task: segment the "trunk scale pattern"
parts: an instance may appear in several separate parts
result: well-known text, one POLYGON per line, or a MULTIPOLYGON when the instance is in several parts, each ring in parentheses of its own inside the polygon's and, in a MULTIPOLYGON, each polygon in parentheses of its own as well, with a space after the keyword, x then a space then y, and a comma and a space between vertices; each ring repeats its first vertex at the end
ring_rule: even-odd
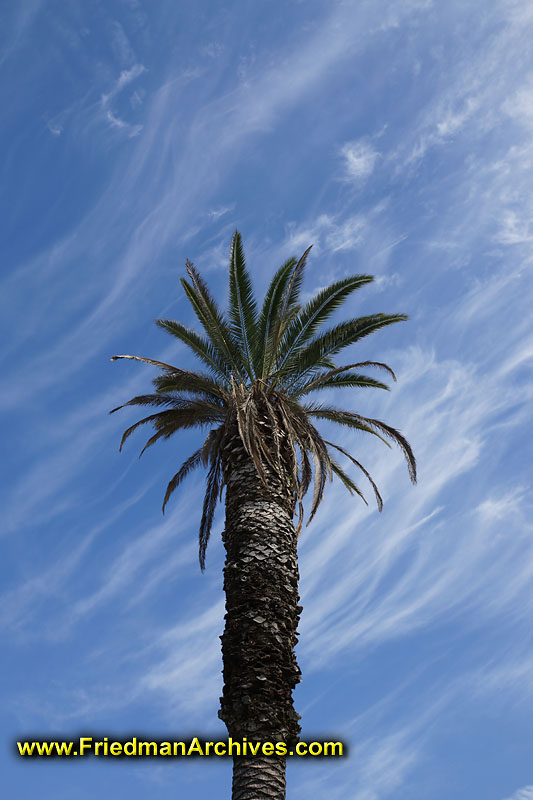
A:
MULTIPOLYGON (((224 474, 226 486, 226 522, 223 537, 226 553, 224 572, 224 588, 226 595, 226 623, 222 641, 224 687, 219 714, 232 738, 266 742, 285 741, 290 751, 297 742, 300 731, 299 716, 293 709, 292 691, 301 675, 294 653, 300 610, 298 588, 297 535, 292 519, 294 508, 289 482, 281 476, 269 475, 268 491, 264 486, 238 435, 230 436, 224 448, 224 474)), ((276 756, 235 758, 233 792, 233 800, 254 800, 261 797, 285 798, 285 759, 276 756)))

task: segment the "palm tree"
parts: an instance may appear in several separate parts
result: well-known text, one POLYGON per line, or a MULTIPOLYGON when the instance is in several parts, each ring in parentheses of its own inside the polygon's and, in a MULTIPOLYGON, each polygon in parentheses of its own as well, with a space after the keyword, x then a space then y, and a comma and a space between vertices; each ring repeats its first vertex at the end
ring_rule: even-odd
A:
MULTIPOLYGON (((260 310, 255 301, 238 231, 232 237, 229 264, 229 309, 224 316, 195 267, 186 261, 188 278, 180 281, 203 329, 202 335, 175 321, 160 318, 156 324, 188 346, 203 363, 204 371, 187 371, 156 360, 126 354, 111 359, 134 359, 159 367, 153 393, 137 396, 117 408, 133 405, 157 407, 156 411, 125 430, 120 447, 139 426, 150 423, 155 430, 141 451, 181 430, 196 427, 209 429, 203 444, 184 462, 169 483, 163 500, 163 512, 171 495, 190 472, 200 466, 207 469, 206 489, 199 532, 199 558, 202 571, 215 508, 225 486, 225 528, 222 536, 225 547, 224 587, 226 596, 226 622, 222 642, 224 688, 219 714, 233 740, 284 741, 291 751, 300 734, 299 717, 293 707, 292 690, 301 677, 294 653, 300 611, 298 589, 297 540, 302 526, 304 497, 313 483, 308 522, 313 518, 321 501, 327 479, 337 476, 350 493, 365 496, 338 461, 340 453, 370 481, 380 511, 383 503, 378 488, 363 465, 339 445, 325 440, 315 426, 315 421, 324 420, 398 444, 404 454, 412 481, 416 482, 416 466, 411 447, 401 433, 382 421, 311 400, 312 393, 333 388, 389 387, 358 370, 369 367, 384 371, 396 380, 393 371, 385 363, 366 361, 339 366, 333 358, 341 351, 377 330, 408 318, 402 314, 375 314, 351 319, 324 330, 320 328, 352 293, 374 280, 370 275, 354 275, 331 284, 302 306, 298 303, 309 247, 299 260, 291 258, 275 272, 260 310)), ((285 798, 285 759, 281 757, 234 757, 233 797, 245 800, 260 797, 285 798)))

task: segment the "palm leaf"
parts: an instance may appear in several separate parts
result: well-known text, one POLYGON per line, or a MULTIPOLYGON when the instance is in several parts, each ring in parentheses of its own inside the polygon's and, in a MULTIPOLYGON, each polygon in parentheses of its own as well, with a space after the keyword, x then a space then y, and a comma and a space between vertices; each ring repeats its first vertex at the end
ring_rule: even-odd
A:
POLYGON ((389 387, 385 384, 371 377, 358 373, 347 371, 332 376, 331 372, 322 374, 320 381, 315 381, 296 390, 291 396, 298 397, 308 394, 313 391, 327 388, 356 387, 367 387, 380 388, 389 391, 389 387))
POLYGON ((146 450, 150 447, 157 441, 162 438, 168 439, 178 430, 182 429, 184 427, 178 423, 174 425, 166 425, 159 430, 151 437, 147 441, 141 451, 139 455, 139 460, 146 450))
POLYGON ((148 395, 142 395, 134 397, 125 403, 113 409, 109 412, 111 414, 125 407, 132 405, 138 405, 143 406, 147 405, 156 407, 159 406, 169 405, 175 408, 184 408, 189 406, 191 401, 186 399, 178 398, 172 395, 162 394, 150 394, 148 395))
POLYGON ((268 345, 271 328, 278 314, 279 307, 288 281, 297 262, 295 258, 290 258, 277 270, 267 290, 257 324, 257 333, 255 355, 256 373, 264 378, 265 357, 268 351, 268 345))
MULTIPOLYGON (((303 389, 307 393, 315 389, 320 387, 322 383, 340 374, 356 368, 370 366, 382 369, 388 372, 396 383, 396 376, 392 369, 386 364, 382 362, 368 361, 363 362, 359 362, 343 366, 334 366, 326 372, 314 374, 308 378, 308 382, 301 385, 297 392, 294 396, 298 396, 303 393, 303 389)), ((300 378, 296 376, 292 383, 285 390, 289 390, 292 385, 300 378)))
POLYGON ((151 415, 140 420, 135 423, 124 431, 122 437, 121 442, 119 447, 119 451, 121 451, 123 446, 126 441, 135 430, 142 425, 154 422, 161 418, 169 418, 166 416, 175 413, 172 411, 166 411, 151 415))
POLYGON ((295 354, 314 334, 319 326, 330 317, 339 306, 346 300, 349 295, 364 285, 373 281, 373 277, 368 275, 358 275, 344 279, 333 284, 320 291, 302 310, 289 327, 284 337, 277 354, 277 374, 283 374, 283 368, 289 358, 295 354))
POLYGON ((236 230, 231 241, 229 268, 229 314, 232 325, 232 332, 240 347, 249 377, 253 382, 254 376, 254 369, 253 356, 256 338, 256 318, 257 314, 251 281, 246 265, 243 251, 241 235, 236 230))
POLYGON ((362 422, 360 416, 334 408, 326 408, 319 406, 314 407, 306 406, 307 412, 310 416, 328 420, 347 427, 369 433, 380 439, 386 446, 390 448, 389 442, 375 430, 370 426, 362 422))
POLYGON ((209 404, 202 401, 189 402, 187 407, 176 409, 171 409, 151 415, 137 422, 124 431, 119 450, 121 451, 125 442, 134 431, 140 426, 144 424, 152 423, 157 430, 161 430, 168 425, 172 425, 174 431, 198 426, 200 427, 210 423, 219 422, 224 418, 224 414, 217 408, 209 404))
POLYGON ((409 473, 412 483, 416 483, 417 479, 416 466, 416 461, 411 447, 408 441, 398 430, 379 420, 363 417, 359 418, 369 425, 376 428, 392 440, 399 446, 403 453, 407 463, 409 473))
POLYGON ((365 417, 348 411, 344 411, 337 409, 325 409, 320 407, 308 411, 309 414, 330 420, 334 422, 361 430, 365 430, 375 435, 387 444, 386 440, 377 431, 384 434, 388 438, 395 442, 401 449, 407 462, 409 474, 412 482, 416 484, 416 461, 410 444, 400 432, 380 420, 365 417))
POLYGON ((232 369, 239 377, 244 378, 242 356, 231 330, 218 308, 205 283, 190 261, 186 261, 187 272, 191 281, 190 285, 183 277, 180 280, 189 300, 213 347, 225 358, 232 369))
POLYGON ((184 325, 174 320, 162 319, 157 319, 156 324, 160 327, 165 330, 185 344, 204 362, 219 379, 226 380, 229 378, 230 369, 226 359, 220 352, 211 345, 209 341, 184 325))
POLYGON ((332 470, 331 459, 324 441, 319 433, 308 418, 303 407, 289 398, 285 398, 284 404, 288 407, 286 415, 295 431, 295 437, 300 444, 310 452, 314 465, 314 489, 311 509, 307 525, 312 520, 321 502, 327 477, 332 481, 332 470))
POLYGON ((327 445, 339 451, 349 459, 356 466, 363 472, 371 484, 375 494, 378 510, 381 512, 383 508, 383 501, 377 486, 368 471, 348 452, 341 447, 326 440, 327 445))
POLYGON ((162 369, 172 371, 177 369, 177 368, 164 362, 142 357, 131 355, 115 355, 110 358, 110 361, 115 361, 121 359, 131 359, 136 360, 154 365, 159 367, 162 369))
POLYGON ((361 497, 367 506, 369 504, 361 491, 351 479, 332 458, 332 468, 333 472, 337 475, 348 490, 352 494, 354 493, 361 497))
POLYGON ((203 446, 193 453, 182 465, 176 474, 172 478, 167 487, 162 508, 163 514, 171 495, 192 470, 201 465, 207 466, 208 459, 213 452, 213 445, 216 446, 220 438, 220 433, 224 426, 224 424, 217 429, 210 431, 205 440, 203 446))
POLYGON ((220 383, 203 374, 195 372, 176 369, 172 372, 167 372, 153 379, 153 383, 158 393, 175 392, 185 392, 202 395, 212 400, 223 403, 227 402, 228 396, 227 392, 221 387, 220 383))
POLYGON ((196 452, 191 455, 182 465, 178 471, 170 481, 167 487, 163 502, 162 509, 163 513, 165 512, 165 508, 172 494, 179 485, 189 473, 191 471, 202 464, 202 452, 203 448, 199 448, 196 452))
POLYGON ((338 353, 343 349, 376 331, 396 322, 408 320, 407 316, 403 314, 388 315, 384 314, 376 314, 357 318, 340 324, 316 337, 303 348, 298 354, 298 358, 290 364, 292 371, 300 376, 322 364, 322 361, 338 353))
POLYGON ((279 304, 276 308, 276 313, 272 320, 266 345, 264 363, 262 374, 263 378, 269 376, 278 356, 280 343, 285 332, 297 311, 297 307, 305 266, 311 246, 303 254, 295 265, 284 288, 279 304))
POLYGON ((205 558, 206 550, 211 531, 212 523, 216 506, 222 489, 221 459, 218 453, 213 457, 206 481, 206 492, 204 498, 203 508, 199 534, 199 559, 202 572, 205 570, 205 558))

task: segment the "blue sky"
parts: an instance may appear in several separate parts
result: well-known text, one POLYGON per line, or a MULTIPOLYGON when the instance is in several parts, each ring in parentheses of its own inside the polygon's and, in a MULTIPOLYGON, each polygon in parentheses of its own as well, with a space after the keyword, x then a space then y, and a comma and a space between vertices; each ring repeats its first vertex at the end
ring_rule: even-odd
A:
POLYGON ((151 368, 134 362, 109 362, 114 353, 134 353, 192 367, 193 359, 152 323, 161 315, 194 322, 178 281, 186 257, 194 261, 221 300, 225 297, 227 256, 231 234, 238 227, 258 294, 281 262, 312 244, 305 294, 350 273, 371 272, 377 281, 350 299, 344 315, 407 312, 411 320, 378 333, 353 348, 354 360, 381 359, 399 375, 390 394, 368 391, 341 397, 348 408, 385 419, 406 434, 418 456, 420 484, 412 488, 400 453, 349 435, 342 442, 363 461, 383 490, 384 512, 360 504, 335 483, 300 543, 302 615, 297 653, 304 677, 294 696, 306 737, 330 735, 350 742, 349 758, 288 764, 289 798, 524 800, 533 799, 532 501, 529 483, 532 334, 533 180, 533 11, 528 0, 437 0, 227 3, 126 0, 88 3, 23 0, 5 9, 0 42, 2 129, 2 278, 3 555, 1 596, 3 772, 12 798, 62 798, 229 797, 231 772, 228 761, 23 763, 11 754, 14 738, 98 732, 119 738, 135 731, 147 736, 226 735, 217 713, 221 685, 219 639, 223 624, 221 510, 217 516, 203 576, 198 568, 196 539, 204 481, 197 474, 175 494, 164 518, 160 507, 166 483, 197 440, 192 432, 153 448, 139 462, 140 434, 119 454, 120 435, 136 411, 109 416, 108 410, 150 386, 151 368))

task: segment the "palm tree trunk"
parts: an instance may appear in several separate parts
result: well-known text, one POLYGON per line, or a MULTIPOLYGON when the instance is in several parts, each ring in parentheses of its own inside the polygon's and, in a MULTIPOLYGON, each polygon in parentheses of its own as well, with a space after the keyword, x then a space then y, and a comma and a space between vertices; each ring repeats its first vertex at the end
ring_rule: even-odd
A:
POLYGON ((285 758, 257 756, 249 758, 235 757, 233 769, 232 800, 259 800, 263 798, 270 800, 284 800, 286 787, 285 774, 285 758))
MULTIPOLYGON (((294 504, 288 481, 277 475, 269 475, 268 491, 259 478, 252 461, 245 451, 237 433, 228 438, 223 452, 226 492, 226 521, 223 539, 226 550, 224 585, 226 596, 226 623, 222 641, 224 687, 219 714, 233 739, 260 742, 286 742, 289 750, 296 744, 300 730, 299 717, 293 708, 292 691, 301 676, 294 653, 300 611, 298 590, 297 535, 292 519, 294 504)), ((233 800, 256 800, 261 797, 282 800, 285 796, 285 759, 275 756, 257 756, 234 759, 233 800)))

